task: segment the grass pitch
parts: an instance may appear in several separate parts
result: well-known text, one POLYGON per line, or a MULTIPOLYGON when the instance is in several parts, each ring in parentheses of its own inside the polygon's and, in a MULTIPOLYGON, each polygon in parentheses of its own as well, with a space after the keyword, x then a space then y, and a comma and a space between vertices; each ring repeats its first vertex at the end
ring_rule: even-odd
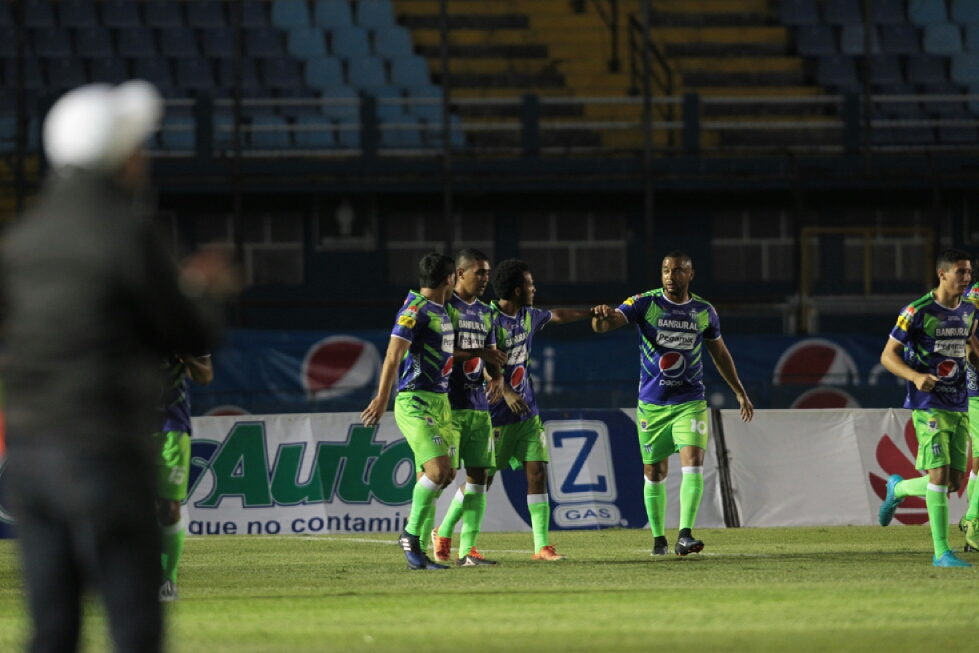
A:
MULTIPOLYGON (((552 543, 570 559, 556 564, 530 561, 531 534, 482 534, 479 548, 502 563, 496 568, 454 569, 442 572, 408 572, 393 537, 189 537, 181 566, 179 602, 167 606, 169 651, 219 653, 343 651, 450 651, 673 651, 965 651, 973 648, 979 623, 979 554, 962 555, 978 565, 973 569, 938 569, 931 567, 931 540, 927 527, 871 528, 825 528, 697 530, 708 546, 704 554, 683 558, 650 558, 651 536, 644 530, 552 533, 552 543)), ((0 542, 0 651, 19 651, 28 631, 13 541, 0 542)), ((88 606, 84 652, 110 651, 98 604, 88 606)), ((961 546, 961 536, 952 525, 953 546, 961 546)))

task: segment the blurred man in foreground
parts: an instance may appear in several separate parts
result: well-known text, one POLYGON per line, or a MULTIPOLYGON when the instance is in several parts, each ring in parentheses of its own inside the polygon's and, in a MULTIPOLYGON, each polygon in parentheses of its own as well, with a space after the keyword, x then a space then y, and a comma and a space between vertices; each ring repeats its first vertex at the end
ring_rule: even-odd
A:
POLYGON ((160 569, 160 531, 156 517, 151 431, 160 390, 159 359, 172 351, 206 351, 214 345, 219 331, 219 300, 237 292, 237 278, 217 255, 197 255, 179 274, 154 236, 147 216, 136 200, 149 175, 141 144, 157 129, 163 111, 160 96, 151 85, 136 80, 117 87, 93 85, 67 93, 53 107, 44 122, 44 150, 53 171, 33 211, 7 232, 2 252, 2 284, 7 307, 3 372, 7 393, 9 500, 15 514, 28 601, 33 623, 32 652, 76 651, 80 625, 80 600, 87 584, 96 587, 105 603, 116 652, 159 652, 161 644, 160 569))

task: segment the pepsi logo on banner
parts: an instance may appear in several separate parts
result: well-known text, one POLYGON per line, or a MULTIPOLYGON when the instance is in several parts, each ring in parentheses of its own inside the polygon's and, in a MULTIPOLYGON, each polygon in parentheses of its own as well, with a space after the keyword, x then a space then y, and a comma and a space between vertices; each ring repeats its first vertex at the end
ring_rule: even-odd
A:
POLYGON ((859 403, 848 393, 834 386, 859 385, 858 368, 851 355, 841 346, 828 340, 819 338, 809 338, 792 345, 781 356, 776 364, 773 376, 773 384, 781 386, 804 385, 820 387, 807 391, 796 398, 790 407, 811 409, 828 408, 846 408, 859 407, 859 403))
POLYGON ((662 374, 669 378, 675 378, 679 377, 684 373, 686 366, 686 359, 682 354, 675 352, 667 352, 660 357, 659 362, 659 367, 662 374))
POLYGON ((241 407, 234 405, 222 405, 213 408, 207 411, 203 416, 242 416, 251 414, 250 412, 241 407))
POLYGON ((953 383, 958 376, 959 366, 955 360, 947 359, 940 363, 936 368, 937 375, 940 381, 944 383, 953 383))
POLYGON ((372 385, 379 375, 381 359, 377 349, 372 343, 350 336, 341 335, 328 337, 314 344, 307 353, 304 359, 300 377, 304 388, 308 395, 316 399, 333 399, 372 385))
POLYGON ((524 365, 520 365, 515 367, 512 373, 510 382, 511 386, 514 390, 520 390, 524 385, 526 378, 526 369, 524 365))

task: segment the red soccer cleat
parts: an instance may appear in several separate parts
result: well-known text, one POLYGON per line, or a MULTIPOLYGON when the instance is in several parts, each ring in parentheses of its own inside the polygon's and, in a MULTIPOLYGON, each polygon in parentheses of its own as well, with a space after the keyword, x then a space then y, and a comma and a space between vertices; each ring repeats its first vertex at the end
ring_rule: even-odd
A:
POLYGON ((566 556, 557 554, 551 545, 542 547, 533 557, 533 560, 552 561, 565 560, 566 556))
POLYGON ((489 560, 482 556, 475 547, 471 547, 468 557, 473 558, 481 562, 479 564, 488 565, 496 565, 498 561, 489 560))
POLYGON ((433 529, 431 536, 432 550, 434 555, 434 559, 438 562, 446 562, 450 561, 451 555, 451 551, 452 537, 445 538, 438 535, 437 529, 433 529))

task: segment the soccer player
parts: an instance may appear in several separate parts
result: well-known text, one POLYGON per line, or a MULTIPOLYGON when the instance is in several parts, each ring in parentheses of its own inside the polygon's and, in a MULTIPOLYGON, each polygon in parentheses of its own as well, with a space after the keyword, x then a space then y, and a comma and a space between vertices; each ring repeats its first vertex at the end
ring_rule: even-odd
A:
POLYGON ((489 282, 490 265, 485 254, 477 249, 466 249, 459 253, 456 262, 457 282, 447 307, 455 335, 454 365, 449 382, 449 400, 452 411, 452 425, 458 441, 459 459, 466 469, 466 480, 453 499, 440 527, 431 534, 434 556, 437 563, 450 561, 452 535, 458 522, 463 521, 457 566, 495 565, 496 561, 486 560, 475 548, 486 506, 488 472, 495 464, 491 422, 484 382, 484 361, 495 369, 493 373, 498 379, 499 369, 506 361, 507 355, 496 348, 496 334, 492 326, 491 308, 478 299, 484 293, 489 282))
POLYGON ((399 540, 407 558, 409 570, 439 570, 448 568, 430 560, 421 547, 420 536, 438 493, 451 479, 452 461, 456 448, 447 393, 449 376, 453 366, 454 337, 452 324, 445 307, 456 283, 456 269, 453 260, 435 252, 424 256, 419 265, 421 291, 410 293, 397 315, 380 376, 378 393, 361 415, 364 426, 377 426, 387 407, 393 382, 398 375, 398 392, 395 402, 395 420, 414 453, 417 475, 408 522, 399 540))
POLYGON ((966 468, 966 446, 969 430, 965 364, 968 356, 974 365, 977 359, 968 342, 975 331, 976 306, 961 299, 970 286, 972 273, 970 255, 955 249, 942 252, 937 259, 938 287, 902 310, 881 355, 881 363, 893 374, 907 381, 907 395, 904 406, 911 409, 919 446, 915 468, 928 473, 908 481, 894 474, 887 481, 887 494, 879 512, 879 523, 888 526, 900 502, 907 496, 925 496, 934 546, 933 565, 939 567, 972 567, 957 557, 949 547, 949 522, 947 493, 960 488, 966 468))
POLYGON ((191 422, 189 388, 187 382, 188 377, 197 383, 207 385, 213 380, 213 374, 210 353, 197 356, 183 356, 171 355, 164 362, 166 384, 161 404, 162 420, 160 431, 153 434, 157 462, 157 511, 162 533, 162 550, 163 580, 159 595, 161 601, 173 601, 178 599, 176 583, 178 566, 184 543, 186 525, 181 517, 181 506, 186 498, 190 463, 190 444, 191 422))
POLYGON ((644 467, 644 500, 654 541, 653 555, 667 555, 669 550, 664 524, 667 499, 665 483, 670 455, 679 451, 682 472, 679 532, 674 551, 679 557, 702 551, 705 544, 692 535, 703 492, 703 466, 708 437, 708 416, 703 379, 702 345, 706 344, 707 350, 723 378, 734 392, 740 405, 741 418, 747 423, 753 417, 753 406, 739 378, 732 358, 722 339, 717 313, 711 304, 688 291, 695 274, 690 256, 681 251, 673 251, 663 259, 661 270, 663 287, 628 298, 606 319, 593 319, 593 329, 601 334, 631 323, 635 324, 641 336, 640 349, 641 374, 637 418, 638 433, 644 467))
POLYGON ((528 368, 533 337, 549 323, 564 324, 608 314, 608 306, 589 309, 562 309, 542 310, 533 307, 536 290, 529 267, 525 262, 515 259, 500 262, 492 281, 499 300, 492 302, 497 346, 508 354, 503 371, 503 386, 513 390, 523 402, 498 401, 490 406, 495 444, 496 469, 510 463, 524 466, 528 483, 528 503, 534 539, 534 560, 555 561, 567 558, 556 553, 548 538, 550 510, 547 488, 547 473, 548 453, 542 425, 528 368))
MULTIPOLYGON (((960 521, 959 528, 965 533, 966 551, 979 550, 979 495, 974 490, 976 480, 979 475, 979 380, 975 366, 967 363, 967 382, 969 429, 972 448, 972 465, 967 485, 967 497, 969 505, 967 512, 960 521)), ((973 284, 964 298, 979 308, 979 282, 973 284)), ((970 341, 973 351, 979 350, 976 342, 970 341)), ((977 269, 973 262, 973 270, 977 269)))

